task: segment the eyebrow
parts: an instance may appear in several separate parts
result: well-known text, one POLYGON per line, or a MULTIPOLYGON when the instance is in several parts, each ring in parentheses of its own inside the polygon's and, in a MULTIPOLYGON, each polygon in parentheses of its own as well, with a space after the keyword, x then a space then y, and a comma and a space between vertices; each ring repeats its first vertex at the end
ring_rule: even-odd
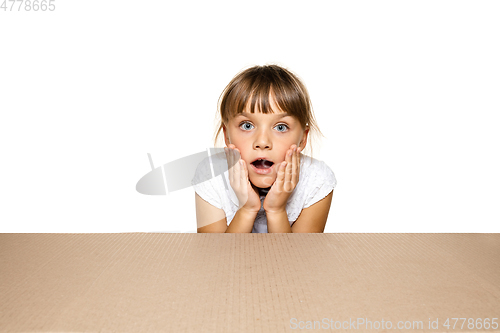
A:
MULTIPOLYGON (((237 113, 236 117, 239 116, 244 116, 250 118, 250 115, 252 115, 252 113, 242 112, 238 114, 237 113)), ((276 114, 280 116, 276 118, 280 119, 285 117, 292 116, 288 113, 278 113, 280 114, 276 114)))

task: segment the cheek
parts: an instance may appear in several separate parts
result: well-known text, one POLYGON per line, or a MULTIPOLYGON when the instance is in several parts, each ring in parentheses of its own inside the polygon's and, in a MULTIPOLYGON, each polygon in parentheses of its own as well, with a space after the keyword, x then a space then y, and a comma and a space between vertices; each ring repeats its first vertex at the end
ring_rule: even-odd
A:
POLYGON ((292 145, 299 145, 302 137, 300 133, 298 133, 288 138, 287 139, 287 140, 283 142, 281 146, 284 150, 286 153, 286 150, 290 149, 292 145))
POLYGON ((288 141, 283 143, 279 145, 279 149, 278 149, 280 153, 279 154, 281 159, 282 157, 284 161, 286 158, 286 154, 287 152, 295 142, 293 140, 289 140, 289 143, 288 141))
POLYGON ((249 156, 248 150, 244 145, 240 145, 236 144, 235 143, 236 149, 237 147, 240 152, 241 156, 240 158, 247 162, 251 162, 247 159, 251 158, 249 156))
POLYGON ((230 133, 230 135, 231 143, 235 145, 239 150, 239 147, 243 147, 245 141, 244 137, 241 136, 239 132, 234 131, 230 133))

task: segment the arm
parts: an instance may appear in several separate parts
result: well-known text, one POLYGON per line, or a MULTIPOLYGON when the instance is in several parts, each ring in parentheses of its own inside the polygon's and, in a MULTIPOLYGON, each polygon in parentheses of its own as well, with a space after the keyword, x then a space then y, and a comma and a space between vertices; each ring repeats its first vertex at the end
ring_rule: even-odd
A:
POLYGON ((227 227, 227 223, 224 211, 221 209, 215 207, 204 200, 195 192, 195 203, 196 207, 197 227, 198 225, 197 232, 200 233, 222 233, 226 231, 227 227))
POLYGON ((197 224, 198 225, 197 232, 200 233, 251 233, 257 213, 248 211, 242 208, 238 210, 228 227, 224 211, 221 209, 215 207, 201 198, 198 194, 195 193, 197 224))
POLYGON ((227 228, 225 232, 228 233, 251 233, 253 228, 254 223, 258 212, 253 212, 245 210, 244 208, 240 208, 235 215, 227 228))
POLYGON ((327 220, 332 200, 333 190, 327 196, 314 204, 308 207, 303 209, 301 213, 297 219, 292 225, 291 229, 293 233, 323 233, 327 220))
POLYGON ((286 211, 283 211, 279 212, 275 212, 277 213, 270 212, 266 212, 267 223, 268 233, 290 233, 292 232, 286 211))

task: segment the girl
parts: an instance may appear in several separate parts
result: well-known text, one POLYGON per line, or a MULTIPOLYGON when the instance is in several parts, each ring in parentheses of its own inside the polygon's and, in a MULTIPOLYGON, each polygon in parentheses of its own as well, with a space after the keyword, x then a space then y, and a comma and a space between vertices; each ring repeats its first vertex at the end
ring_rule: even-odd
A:
POLYGON ((226 146, 224 153, 211 156, 199 164, 192 182, 195 192, 198 232, 242 232, 246 233, 287 232, 323 232, 326 224, 336 180, 332 171, 325 163, 302 154, 307 142, 309 131, 319 131, 315 122, 307 89, 296 76, 284 68, 274 65, 250 67, 236 75, 224 90, 219 100, 220 124, 214 140, 216 141, 222 129, 226 146), (227 172, 219 173, 222 177, 210 177, 211 170, 225 166, 227 172))

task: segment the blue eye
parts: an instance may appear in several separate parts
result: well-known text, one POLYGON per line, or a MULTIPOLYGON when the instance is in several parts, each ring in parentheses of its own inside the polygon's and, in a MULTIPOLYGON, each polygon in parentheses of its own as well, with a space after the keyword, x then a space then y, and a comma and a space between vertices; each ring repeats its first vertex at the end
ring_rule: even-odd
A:
POLYGON ((283 124, 280 124, 275 127, 276 128, 281 128, 277 130, 280 132, 285 132, 287 131, 289 127, 287 125, 283 124))
POLYGON ((250 123, 248 122, 244 122, 240 124, 240 128, 242 128, 244 130, 249 130, 253 128, 253 125, 250 123))

